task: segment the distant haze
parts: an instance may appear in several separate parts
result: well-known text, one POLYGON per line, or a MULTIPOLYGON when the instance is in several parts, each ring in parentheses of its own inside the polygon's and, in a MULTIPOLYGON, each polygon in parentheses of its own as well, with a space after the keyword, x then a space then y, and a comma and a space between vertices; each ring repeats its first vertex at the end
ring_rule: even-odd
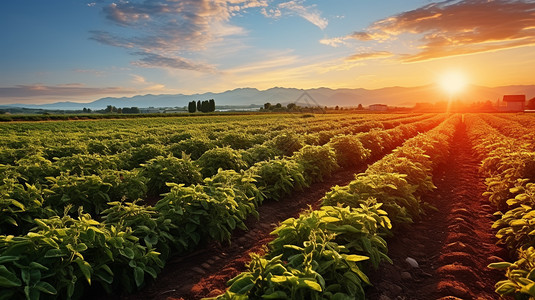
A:
MULTIPOLYGON (((365 106, 378 103, 393 106, 401 106, 410 107, 417 103, 428 102, 433 103, 443 101, 448 101, 448 97, 436 84, 417 87, 392 87, 372 90, 364 89, 337 89, 321 88, 304 90, 292 88, 273 88, 266 90, 260 90, 253 88, 236 89, 220 93, 208 93, 188 95, 181 94, 145 95, 118 98, 112 97, 102 98, 89 103, 61 102, 40 105, 24 104, 11 104, 2 106, 50 109, 75 110, 84 108, 97 109, 102 109, 109 105, 120 107, 185 107, 189 101, 215 99, 217 106, 230 105, 237 106, 262 105, 267 102, 274 104, 279 103, 283 104, 294 103, 300 106, 356 106, 360 104, 365 106)), ((453 99, 465 102, 492 101, 494 103, 506 94, 524 94, 529 99, 535 96, 535 85, 525 85, 521 86, 506 86, 493 88, 476 86, 470 86, 463 92, 453 97, 453 99)))

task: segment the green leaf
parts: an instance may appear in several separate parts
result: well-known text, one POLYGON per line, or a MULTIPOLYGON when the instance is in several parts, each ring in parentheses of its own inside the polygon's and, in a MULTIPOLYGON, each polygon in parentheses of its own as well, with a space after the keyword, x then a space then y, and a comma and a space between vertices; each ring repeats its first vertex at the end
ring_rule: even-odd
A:
POLYGON ((236 226, 236 221, 232 218, 228 218, 227 221, 227 223, 231 229, 234 229, 236 226))
POLYGON ((513 263, 505 262, 499 262, 495 263, 492 263, 488 265, 488 268, 497 269, 504 269, 509 268, 512 264, 513 263))
POLYGON ((25 268, 23 269, 21 269, 21 277, 23 282, 27 285, 31 284, 30 283, 30 273, 29 269, 25 268))
POLYGON ((16 261, 21 257, 15 256, 0 256, 0 264, 3 264, 9 262, 16 261))
POLYGON ((280 275, 282 276, 276 275, 274 276, 272 276, 271 279, 272 282, 279 283, 285 282, 289 279, 288 278, 287 276, 280 275))
POLYGON ((50 284, 47 282, 40 281, 34 286, 40 291, 51 295, 55 295, 57 294, 57 290, 50 284))
POLYGON ((45 254, 45 258, 48 258, 63 257, 67 255, 60 249, 49 249, 45 254))
POLYGON ((249 274, 245 274, 244 276, 240 278, 233 282, 231 286, 229 287, 229 291, 239 294, 245 294, 254 287, 253 275, 249 274))
POLYGON ((147 266, 145 268, 145 272, 152 276, 155 280, 157 276, 157 273, 155 269, 151 267, 147 266))
POLYGON ((91 241, 94 241, 95 237, 95 230, 91 229, 93 228, 88 228, 86 234, 87 234, 87 238, 91 241))
POLYGON ((59 245, 51 238, 44 238, 43 241, 44 242, 54 248, 59 248, 59 245))
POLYGON ((134 259, 135 254, 133 250, 130 248, 125 248, 123 249, 119 249, 119 253, 124 256, 130 259, 134 259))
POLYGON ((329 223, 336 222, 340 221, 340 219, 335 217, 325 216, 327 217, 323 217, 322 216, 321 221, 329 223))
POLYGON ((317 282, 310 280, 304 280, 304 282, 307 286, 316 291, 321 292, 322 290, 321 286, 317 282))
POLYGON ((276 291, 270 294, 264 295, 262 295, 263 300, 264 299, 289 299, 289 298, 285 292, 281 291, 276 291))
POLYGON ((144 271, 143 269, 139 267, 135 267, 134 270, 134 277, 136 284, 137 287, 139 287, 143 284, 144 280, 144 271))
POLYGON ((21 210, 25 210, 25 206, 21 203, 15 200, 11 200, 11 204, 12 204, 17 207, 21 209, 21 210))
POLYGON ((283 245, 284 248, 297 250, 298 251, 303 251, 304 249, 298 246, 294 245, 283 245))
POLYGON ((529 283, 529 284, 522 287, 520 291, 521 293, 525 293, 531 295, 535 295, 535 283, 529 283))
POLYGON ((88 249, 87 245, 85 243, 81 243, 77 245, 76 244, 75 250, 79 252, 82 252, 88 249))
POLYGON ((89 285, 91 285, 91 277, 92 269, 91 265, 87 262, 79 258, 76 258, 75 261, 78 265, 82 273, 86 279, 89 285))
POLYGON ((8 223, 14 226, 18 226, 17 222, 16 221, 16 220, 9 216, 6 216, 4 220, 8 223))
POLYGON ((46 267, 41 264, 40 264, 36 262, 31 262, 29 266, 33 269, 36 269, 46 271, 50 269, 46 267))
POLYGON ((101 265, 100 268, 95 271, 94 276, 95 276, 104 282, 108 284, 112 284, 114 277, 114 275, 110 268, 106 265, 101 265))
POLYGON ((344 259, 348 261, 356 262, 361 261, 367 260, 370 258, 366 256, 356 255, 346 255, 344 259))
POLYGON ((18 287, 22 286, 22 283, 18 277, 14 274, 9 271, 5 266, 1 265, 0 266, 0 287, 18 287))

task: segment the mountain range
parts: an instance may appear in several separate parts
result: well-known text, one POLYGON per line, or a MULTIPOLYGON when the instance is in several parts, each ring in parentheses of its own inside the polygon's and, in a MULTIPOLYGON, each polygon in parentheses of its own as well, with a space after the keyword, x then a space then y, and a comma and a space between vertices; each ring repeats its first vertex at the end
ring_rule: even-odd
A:
MULTIPOLYGON (((30 104, 18 104, 0 105, 0 107, 18 107, 38 109, 71 110, 80 110, 85 107, 95 110, 104 108, 109 105, 117 107, 184 107, 191 101, 215 99, 217 106, 248 106, 255 105, 259 107, 268 102, 273 104, 280 103, 284 105, 291 103, 295 103, 300 106, 356 106, 361 103, 364 107, 371 104, 386 104, 390 106, 400 106, 411 107, 418 103, 427 102, 431 103, 443 101, 447 101, 450 97, 436 84, 416 87, 390 87, 378 89, 332 89, 328 88, 302 89, 277 87, 264 90, 259 90, 255 88, 240 88, 219 93, 208 93, 188 95, 181 94, 139 95, 131 97, 106 97, 88 103, 70 102, 60 102, 36 105, 30 104)), ((516 85, 496 87, 487 87, 471 85, 466 88, 464 92, 454 96, 453 100, 470 102, 491 101, 495 103, 507 94, 525 94, 528 100, 535 96, 535 85, 516 85)))

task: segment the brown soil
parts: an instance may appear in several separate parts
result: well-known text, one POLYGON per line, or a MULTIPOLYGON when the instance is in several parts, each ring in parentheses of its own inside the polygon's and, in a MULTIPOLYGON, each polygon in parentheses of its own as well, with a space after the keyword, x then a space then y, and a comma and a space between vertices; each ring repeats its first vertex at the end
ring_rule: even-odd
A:
POLYGON ((507 257, 506 251, 495 245, 496 240, 490 228, 494 220, 493 211, 486 198, 481 195, 485 191, 484 180, 478 173, 479 161, 475 158, 463 123, 454 137, 448 165, 435 172, 434 181, 438 189, 423 198, 438 210, 430 212, 421 220, 407 228, 399 230, 393 239, 387 240, 389 247, 389 255, 393 261, 393 265, 385 264, 371 274, 371 281, 375 286, 368 291, 368 298, 385 300, 392 299, 407 300, 426 299, 500 299, 494 291, 494 284, 502 278, 500 272, 488 269, 487 264, 502 260, 498 257, 507 257), (419 266, 415 268, 408 265, 407 258, 414 258, 419 266))
POLYGON ((168 261, 162 273, 158 276, 157 280, 137 294, 121 297, 125 299, 195 299, 222 294, 226 287, 226 282, 245 270, 245 263, 250 262, 250 253, 263 253, 265 246, 274 238, 269 234, 279 222, 291 217, 297 217, 299 213, 311 206, 314 210, 320 206, 320 200, 331 187, 337 185, 346 185, 353 179, 355 173, 363 172, 367 166, 363 166, 359 169, 353 170, 341 170, 323 182, 317 183, 303 191, 296 191, 290 196, 278 201, 266 201, 258 209, 260 218, 250 217, 245 221, 248 231, 235 230, 230 243, 213 243, 201 246, 199 250, 186 256, 173 258, 168 261))

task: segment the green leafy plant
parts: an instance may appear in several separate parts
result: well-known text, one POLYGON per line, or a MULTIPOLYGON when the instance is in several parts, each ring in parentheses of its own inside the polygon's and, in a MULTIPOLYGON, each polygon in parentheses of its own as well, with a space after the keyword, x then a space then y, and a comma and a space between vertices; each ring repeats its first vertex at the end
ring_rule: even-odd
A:
POLYGON ((297 134, 292 132, 288 131, 281 133, 268 142, 268 146, 272 147, 276 149, 286 156, 290 156, 297 151, 303 147, 303 143, 300 138, 297 134))
POLYGON ((169 151, 176 157, 182 157, 183 152, 190 156, 194 161, 198 159, 207 151, 215 147, 212 141, 208 139, 200 137, 193 137, 193 138, 180 141, 180 142, 173 144, 168 147, 168 151, 169 151))
POLYGON ((201 172, 204 177, 209 177, 218 173, 218 169, 239 171, 246 168, 247 166, 246 162, 243 159, 240 152, 229 147, 225 147, 221 148, 217 147, 219 148, 214 148, 207 151, 196 161, 197 165, 201 168, 201 172))
POLYGON ((359 207, 369 198, 375 198, 378 202, 383 203, 384 210, 388 212, 388 214, 394 223, 409 223, 423 211, 417 198, 415 197, 414 193, 417 187, 408 183, 406 179, 407 175, 392 173, 382 173, 380 174, 360 174, 356 175, 356 179, 346 186, 341 187, 335 186, 326 194, 322 200, 323 205, 348 205, 355 208, 359 207))
POLYGON ((251 172, 258 176, 257 185, 265 193, 267 198, 279 200, 284 196, 290 194, 294 189, 299 190, 307 186, 304 176, 304 171, 301 165, 295 161, 286 159, 277 158, 272 160, 260 162, 251 167, 251 172))
POLYGON ((171 235, 175 237, 176 242, 173 246, 180 254, 193 249, 202 242, 210 240, 215 240, 222 241, 230 239, 231 231, 237 228, 246 229, 243 221, 247 216, 249 211, 254 210, 254 201, 242 202, 238 202, 232 189, 224 186, 224 184, 207 181, 208 185, 194 185, 187 187, 183 185, 169 184, 171 188, 170 192, 164 195, 164 197, 156 203, 155 207, 164 218, 170 220, 177 227, 171 230, 171 235))
POLYGON ((305 180, 306 180, 308 184, 323 181, 324 177, 328 177, 339 167, 336 161, 336 155, 332 148, 328 146, 314 146, 306 145, 297 152, 295 153, 294 158, 303 167, 305 180))
POLYGON ((248 165, 253 165, 258 162, 265 161, 269 160, 281 155, 281 152, 275 149, 264 144, 260 145, 256 145, 244 151, 242 154, 243 159, 247 162, 248 165))
POLYGON ((47 217, 54 215, 53 211, 43 205, 42 190, 34 185, 20 184, 16 179, 17 173, 10 169, 0 165, 0 192, 0 234, 23 234, 36 225, 33 219, 47 217))
POLYGON ((332 138, 328 144, 328 145, 334 149, 336 156, 336 160, 339 166, 346 168, 354 167, 359 166, 363 164, 365 160, 367 160, 370 155, 371 151, 365 148, 357 137, 352 135, 339 135, 332 138))
POLYGON ((202 176, 198 168, 185 153, 181 159, 171 156, 166 157, 160 156, 150 160, 146 164, 142 164, 142 174, 148 179, 147 186, 149 194, 156 195, 170 191, 166 183, 173 183, 189 185, 199 183, 202 181, 202 176))
POLYGON ((526 249, 520 249, 518 252, 518 260, 512 263, 508 262, 499 262, 490 264, 488 267, 493 269, 504 270, 507 279, 497 282, 495 286, 496 288, 495 292, 503 296, 514 296, 515 299, 532 299, 535 295, 535 250, 532 246, 526 249))
POLYGON ((76 154, 72 156, 64 157, 58 159, 56 163, 60 171, 78 175, 86 175, 97 174, 104 169, 117 169, 117 162, 114 157, 110 156, 92 155, 80 154, 76 154))
POLYGON ((79 217, 75 219, 67 216, 36 220, 37 227, 25 236, 0 236, 0 276, 9 279, 2 282, 3 288, 0 292, 0 297, 38 299, 41 294, 48 294, 63 298, 78 298, 82 296, 84 289, 90 286, 98 285, 110 292, 114 289, 130 291, 143 285, 145 273, 155 277, 159 268, 163 265, 157 252, 150 251, 137 243, 138 239, 132 233, 132 228, 112 225, 108 228, 93 219, 79 209, 78 213, 79 217))
POLYGON ((222 147, 227 146, 233 149, 237 150, 242 149, 247 149, 254 145, 253 144, 252 135, 237 131, 231 131, 219 137, 218 142, 222 147))

